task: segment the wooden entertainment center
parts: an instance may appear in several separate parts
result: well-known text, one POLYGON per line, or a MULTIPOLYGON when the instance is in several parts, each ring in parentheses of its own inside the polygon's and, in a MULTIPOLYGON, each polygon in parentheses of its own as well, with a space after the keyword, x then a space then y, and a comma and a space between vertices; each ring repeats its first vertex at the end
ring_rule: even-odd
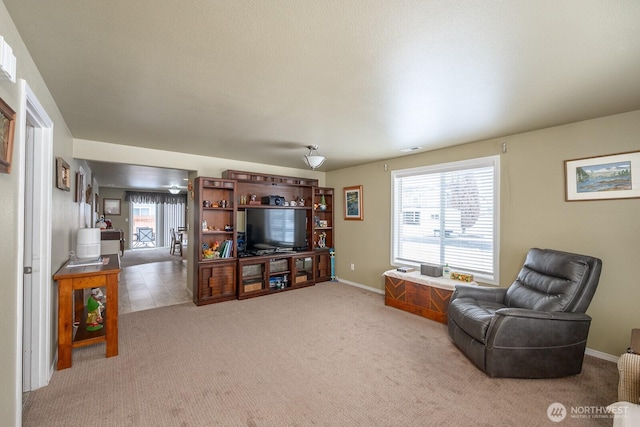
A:
POLYGON ((333 246, 333 188, 318 187, 318 180, 301 178, 228 170, 223 173, 221 178, 197 177, 194 184, 194 244, 190 245, 194 258, 194 271, 193 300, 196 305, 201 305, 236 299, 248 298, 310 286, 331 279, 331 265, 330 250, 333 246), (246 256, 237 249, 243 242, 238 227, 244 228, 244 213, 247 208, 291 209, 305 211, 308 241, 306 250, 246 256), (281 205, 262 204, 262 197, 282 196, 281 205))

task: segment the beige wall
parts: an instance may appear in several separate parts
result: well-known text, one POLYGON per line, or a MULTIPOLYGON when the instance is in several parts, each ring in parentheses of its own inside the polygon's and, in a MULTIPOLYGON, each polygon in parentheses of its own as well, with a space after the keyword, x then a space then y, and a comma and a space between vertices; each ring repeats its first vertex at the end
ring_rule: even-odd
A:
POLYGON ((483 141, 327 173, 327 186, 335 188, 340 196, 344 186, 364 185, 364 221, 343 221, 342 216, 343 204, 342 195, 336 199, 336 271, 339 278, 383 290, 382 272, 393 267, 390 263, 390 217, 391 171, 431 164, 501 154, 500 284, 506 287, 513 281, 522 264, 527 250, 532 247, 550 248, 591 255, 603 259, 603 270, 599 286, 588 312, 593 318, 587 347, 591 349, 613 355, 619 355, 628 347, 631 328, 640 327, 640 284, 637 273, 640 262, 640 199, 570 202, 564 200, 564 160, 630 151, 640 150, 640 111, 628 113, 525 133, 504 138, 483 141), (501 155, 502 142, 507 142, 508 152, 501 155), (350 263, 355 263, 355 270, 351 272, 350 263))
MULTIPOLYGON (((0 174, 0 234, 4 237, 3 254, 0 258, 0 271, 2 271, 2 284, 0 288, 0 340, 2 347, 0 354, 0 391, 0 420, 6 425, 20 425, 20 415, 17 410, 21 405, 21 365, 20 344, 22 337, 18 330, 21 314, 21 292, 22 280, 18 270, 18 260, 23 231, 18 225, 21 220, 21 209, 20 202, 23 192, 21 178, 24 174, 23 160, 25 148, 19 144, 18 136, 22 129, 16 129, 16 137, 13 156, 13 168, 11 174, 0 174)), ((72 137, 54 101, 29 54, 5 7, 4 3, 0 1, 0 34, 12 48, 17 60, 17 82, 13 83, 0 78, 0 97, 8 103, 19 115, 17 122, 23 119, 18 111, 21 97, 19 80, 24 78, 54 124, 53 143, 53 162, 56 156, 62 156, 69 164, 73 172, 77 171, 80 164, 72 159, 72 137)), ((78 219, 78 204, 74 203, 72 194, 52 187, 52 238, 53 246, 51 263, 53 273, 63 264, 72 245, 73 237, 78 219)), ((51 281, 52 303, 52 318, 57 318, 57 298, 55 285, 51 281)), ((56 339, 56 322, 51 322, 52 340, 56 339)))

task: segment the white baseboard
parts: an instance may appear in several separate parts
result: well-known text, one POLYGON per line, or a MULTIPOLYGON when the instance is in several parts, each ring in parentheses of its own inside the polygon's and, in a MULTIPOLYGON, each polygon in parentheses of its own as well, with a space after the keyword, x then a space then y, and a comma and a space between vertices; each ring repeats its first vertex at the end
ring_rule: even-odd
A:
POLYGON ((588 348, 585 350, 585 354, 591 356, 605 360, 615 363, 617 363, 620 356, 616 356, 595 350, 593 350, 588 348))
MULTIPOLYGON (((601 359, 616 363, 618 362, 619 356, 611 355, 606 353, 591 349, 588 348, 585 350, 585 354, 591 356, 601 359)), ((380 294, 384 294, 384 290, 374 288, 358 283, 342 279, 338 279, 339 282, 370 291, 380 294)))
POLYGON ((384 290, 377 289, 375 288, 354 282, 338 278, 336 279, 341 283, 347 284, 351 286, 357 287, 363 289, 376 293, 384 295, 384 290))

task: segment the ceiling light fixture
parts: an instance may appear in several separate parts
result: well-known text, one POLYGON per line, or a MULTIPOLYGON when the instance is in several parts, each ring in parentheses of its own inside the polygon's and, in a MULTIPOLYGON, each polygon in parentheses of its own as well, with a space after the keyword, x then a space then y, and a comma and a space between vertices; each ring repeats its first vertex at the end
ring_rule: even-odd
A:
POLYGON ((177 194, 181 191, 180 190, 178 187, 174 186, 171 187, 170 187, 168 191, 172 194, 177 194))
POLYGON ((324 156, 319 155, 318 150, 318 145, 310 145, 306 147, 309 149, 309 153, 303 157, 307 165, 313 170, 314 170, 322 165, 326 159, 324 156), (314 152, 315 150, 315 154, 313 154, 314 152))
POLYGON ((419 150, 420 150, 424 147, 418 146, 414 147, 412 147, 400 149, 401 152, 411 152, 419 150))

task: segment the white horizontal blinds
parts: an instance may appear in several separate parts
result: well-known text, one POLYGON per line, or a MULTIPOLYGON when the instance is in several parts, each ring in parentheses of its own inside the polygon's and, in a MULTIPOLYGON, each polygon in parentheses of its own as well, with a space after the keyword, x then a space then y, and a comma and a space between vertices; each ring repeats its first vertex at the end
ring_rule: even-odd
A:
POLYGON ((497 157, 487 158, 394 172, 393 262, 401 262, 448 264, 452 269, 494 277, 496 202, 495 198, 497 157))

